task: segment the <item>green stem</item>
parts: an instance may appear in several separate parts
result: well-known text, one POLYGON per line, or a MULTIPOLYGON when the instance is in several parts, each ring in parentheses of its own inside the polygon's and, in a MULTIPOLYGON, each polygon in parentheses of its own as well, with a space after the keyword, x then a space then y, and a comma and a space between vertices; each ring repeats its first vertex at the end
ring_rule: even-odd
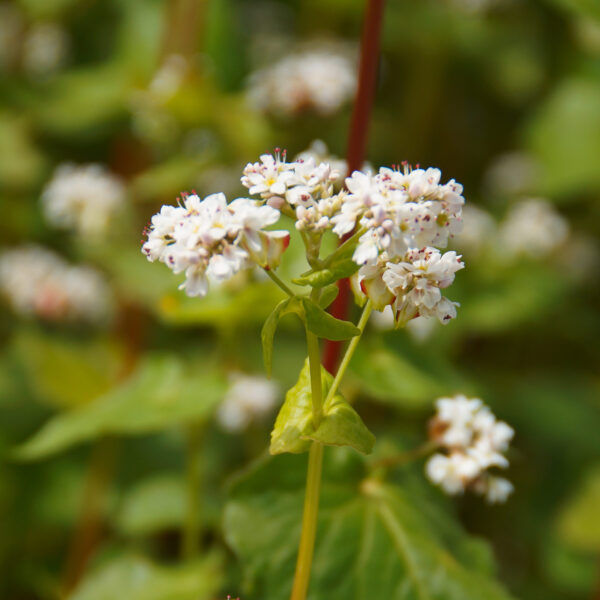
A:
POLYGON ((336 393, 339 386, 342 380, 367 323, 372 310, 372 304, 371 300, 368 300, 364 307, 361 317, 357 326, 361 333, 354 337, 353 337, 348 347, 326 397, 324 404, 327 404, 333 397, 336 393))
POLYGON ((290 600, 305 600, 310 579, 310 574, 313 556, 316 533, 323 458, 323 444, 314 441, 310 447, 305 500, 301 536, 293 587, 290 600))
POLYGON ((273 271, 267 268, 263 268, 266 274, 271 278, 274 283, 288 295, 291 297, 295 297, 295 294, 273 271))
POLYGON ((187 509, 182 540, 182 555, 187 559, 197 556, 200 550, 200 515, 202 472, 202 444, 204 436, 204 424, 192 424, 187 428, 186 435, 187 440, 186 455, 186 483, 187 509))
POLYGON ((387 469, 403 465, 423 457, 427 456, 436 450, 440 445, 434 441, 429 441, 413 449, 373 461, 370 465, 370 469, 377 469, 382 468, 387 469))
POLYGON ((311 383, 312 411, 313 415, 313 423, 315 430, 319 427, 322 417, 323 407, 322 388, 321 367, 319 341, 316 335, 306 329, 306 333, 311 383))

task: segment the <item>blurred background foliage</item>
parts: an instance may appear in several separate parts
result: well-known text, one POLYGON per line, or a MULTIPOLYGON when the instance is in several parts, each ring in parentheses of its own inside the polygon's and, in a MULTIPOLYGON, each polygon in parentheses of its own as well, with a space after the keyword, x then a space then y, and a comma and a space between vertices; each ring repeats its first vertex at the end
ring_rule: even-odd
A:
MULTIPOLYGON (((178 281, 162 266, 148 264, 140 252, 140 234, 152 214, 184 190, 245 195, 238 178, 244 165, 278 145, 294 156, 320 138, 334 155, 344 156, 352 102, 324 114, 305 105, 286 112, 255 105, 248 90, 258 71, 289 53, 334 44, 356 61, 364 8, 360 0, 23 0, 0 3, 0 187, 2 252, 33 243, 52 249, 69 263, 92 265, 110 286, 112 307, 102 322, 85 323, 20 314, 5 289, 0 320, 0 597, 15 600, 67 597, 89 600, 119 597, 138 599, 284 598, 290 585, 306 457, 263 458, 274 413, 233 434, 215 420, 233 373, 261 374, 260 327, 281 293, 254 275, 192 301, 177 290, 178 281), (102 163, 125 183, 124 208, 101 238, 57 230, 44 218, 40 197, 56 166, 65 163, 102 163), (181 531, 200 529, 200 553, 181 531), (202 493, 188 491, 195 479, 202 493)), ((600 593, 600 318, 599 314, 600 146, 600 9, 596 0, 393 0, 386 6, 381 62, 367 155, 370 165, 410 163, 435 166, 464 185, 468 203, 482 210, 468 213, 464 236, 454 241, 466 263, 449 296, 461 303, 458 318, 446 327, 416 323, 406 332, 389 331, 385 318, 372 321, 342 389, 377 436, 375 455, 383 457, 422 443, 435 398, 459 392, 480 396, 516 430, 509 475, 517 490, 505 506, 489 507, 478 498, 447 499, 424 483, 421 461, 389 471, 394 491, 367 489, 364 498, 385 498, 388 513, 412 522, 416 541, 446 549, 472 571, 494 572, 516 599, 593 599, 600 593), (451 522, 455 516, 465 531, 490 543, 467 537, 451 522)), ((394 552, 383 539, 362 566, 374 572, 370 579, 349 572, 360 513, 341 521, 347 529, 330 532, 331 520, 356 494, 368 466, 349 451, 328 452, 331 487, 324 487, 323 545, 317 547, 313 598, 386 597, 376 571, 394 552)), ((294 384, 304 358, 303 335, 290 316, 277 333, 273 375, 281 391, 294 384)), ((281 269, 288 279, 306 269, 292 242, 281 269)), ((472 598, 496 598, 497 588, 474 588, 472 598)))

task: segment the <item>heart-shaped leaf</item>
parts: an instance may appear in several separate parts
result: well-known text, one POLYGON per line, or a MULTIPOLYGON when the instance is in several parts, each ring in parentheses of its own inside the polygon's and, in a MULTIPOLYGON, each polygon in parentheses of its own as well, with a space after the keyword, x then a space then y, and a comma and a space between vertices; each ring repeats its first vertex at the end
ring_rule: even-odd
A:
MULTIPOLYGON (((366 477, 361 458, 342 449, 326 449, 315 552, 308 597, 313 599, 342 600, 368 600, 383 598, 393 600, 509 600, 511 596, 494 580, 489 548, 486 544, 463 533, 449 514, 422 492, 410 491, 366 477)), ((264 600, 277 600, 288 597, 291 590, 300 534, 306 457, 285 455, 265 460, 239 479, 231 490, 224 521, 226 539, 240 559, 252 597, 264 600)))
MULTIPOLYGON (((307 358, 296 385, 287 392, 285 401, 278 415, 271 437, 270 453, 277 454, 288 452, 293 453, 307 452, 312 441, 317 441, 326 445, 349 446, 362 453, 366 454, 371 452, 375 439, 356 412, 340 394, 336 394, 324 405, 322 421, 316 429, 313 424, 312 411, 312 398, 309 363, 307 358)), ((323 397, 325 398, 334 378, 322 368, 321 372, 323 397)))

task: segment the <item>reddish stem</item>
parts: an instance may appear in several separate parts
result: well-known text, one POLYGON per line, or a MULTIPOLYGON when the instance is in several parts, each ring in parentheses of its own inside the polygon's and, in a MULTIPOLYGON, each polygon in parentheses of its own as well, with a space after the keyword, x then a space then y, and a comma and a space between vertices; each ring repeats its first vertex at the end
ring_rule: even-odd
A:
MULTIPOLYGON (((379 58, 379 50, 385 0, 368 0, 366 15, 362 35, 358 84, 348 143, 347 154, 348 174, 361 168, 365 158, 369 121, 373 103, 379 58)), ((351 291, 348 279, 338 281, 339 294, 329 310, 335 318, 346 320, 349 312, 351 291)), ((341 356, 341 342, 326 340, 324 345, 323 356, 323 367, 332 374, 336 371, 341 356)), ((341 243, 351 235, 351 233, 342 239, 341 243)))

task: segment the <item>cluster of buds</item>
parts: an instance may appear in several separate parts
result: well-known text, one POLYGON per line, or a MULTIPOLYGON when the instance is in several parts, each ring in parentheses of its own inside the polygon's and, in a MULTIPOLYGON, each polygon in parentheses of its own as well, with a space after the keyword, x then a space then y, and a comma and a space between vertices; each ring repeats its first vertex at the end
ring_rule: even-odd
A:
POLYGON ((490 475, 488 469, 493 467, 506 468, 509 463, 504 454, 515 431, 504 422, 498 421, 489 408, 478 399, 469 399, 462 395, 458 395, 452 398, 441 398, 436 402, 437 413, 430 423, 430 438, 446 453, 436 453, 426 463, 426 472, 429 479, 451 495, 462 493, 468 489, 485 496, 490 503, 504 502, 513 489, 512 484, 506 479, 490 475))
POLYGON ((111 295, 107 284, 100 274, 89 267, 71 266, 55 253, 40 247, 32 245, 4 252, 0 257, 0 288, 15 312, 24 316, 34 316, 47 321, 75 321, 98 322, 106 319, 111 309, 111 295))
POLYGON ((308 110, 324 115, 329 115, 335 112, 347 101, 353 97, 357 85, 356 72, 353 62, 346 54, 327 50, 305 52, 287 56, 271 66, 258 71, 251 76, 249 84, 249 98, 252 104, 261 111, 273 113, 284 116, 290 116, 308 110))
POLYGON ((83 235, 97 236, 105 233, 111 221, 124 202, 125 194, 124 187, 120 179, 111 174, 103 166, 95 164, 79 166, 67 164, 58 167, 53 177, 44 190, 42 196, 43 209, 49 222, 56 226, 74 230, 83 235))
POLYGON ((318 163, 312 156, 291 162, 286 162, 286 153, 276 149, 275 155, 264 154, 260 158, 260 162, 250 163, 245 167, 241 181, 251 194, 259 195, 269 205, 281 210, 296 219, 296 228, 301 231, 323 232, 332 227, 330 219, 340 211, 343 197, 334 193, 334 183, 339 177, 339 173, 333 169, 329 163, 324 162, 318 163))
POLYGON ((202 199, 196 194, 183 196, 179 206, 164 205, 160 212, 152 217, 151 224, 147 231, 147 240, 143 246, 143 251, 151 262, 157 260, 164 263, 175 273, 185 273, 186 279, 180 287, 190 296, 203 296, 208 292, 208 276, 218 281, 227 280, 243 269, 257 265, 267 269, 275 268, 278 264, 282 253, 289 243, 289 233, 285 231, 265 231, 264 228, 278 221, 281 213, 276 209, 247 198, 239 198, 228 204, 224 194, 218 193, 202 199))

